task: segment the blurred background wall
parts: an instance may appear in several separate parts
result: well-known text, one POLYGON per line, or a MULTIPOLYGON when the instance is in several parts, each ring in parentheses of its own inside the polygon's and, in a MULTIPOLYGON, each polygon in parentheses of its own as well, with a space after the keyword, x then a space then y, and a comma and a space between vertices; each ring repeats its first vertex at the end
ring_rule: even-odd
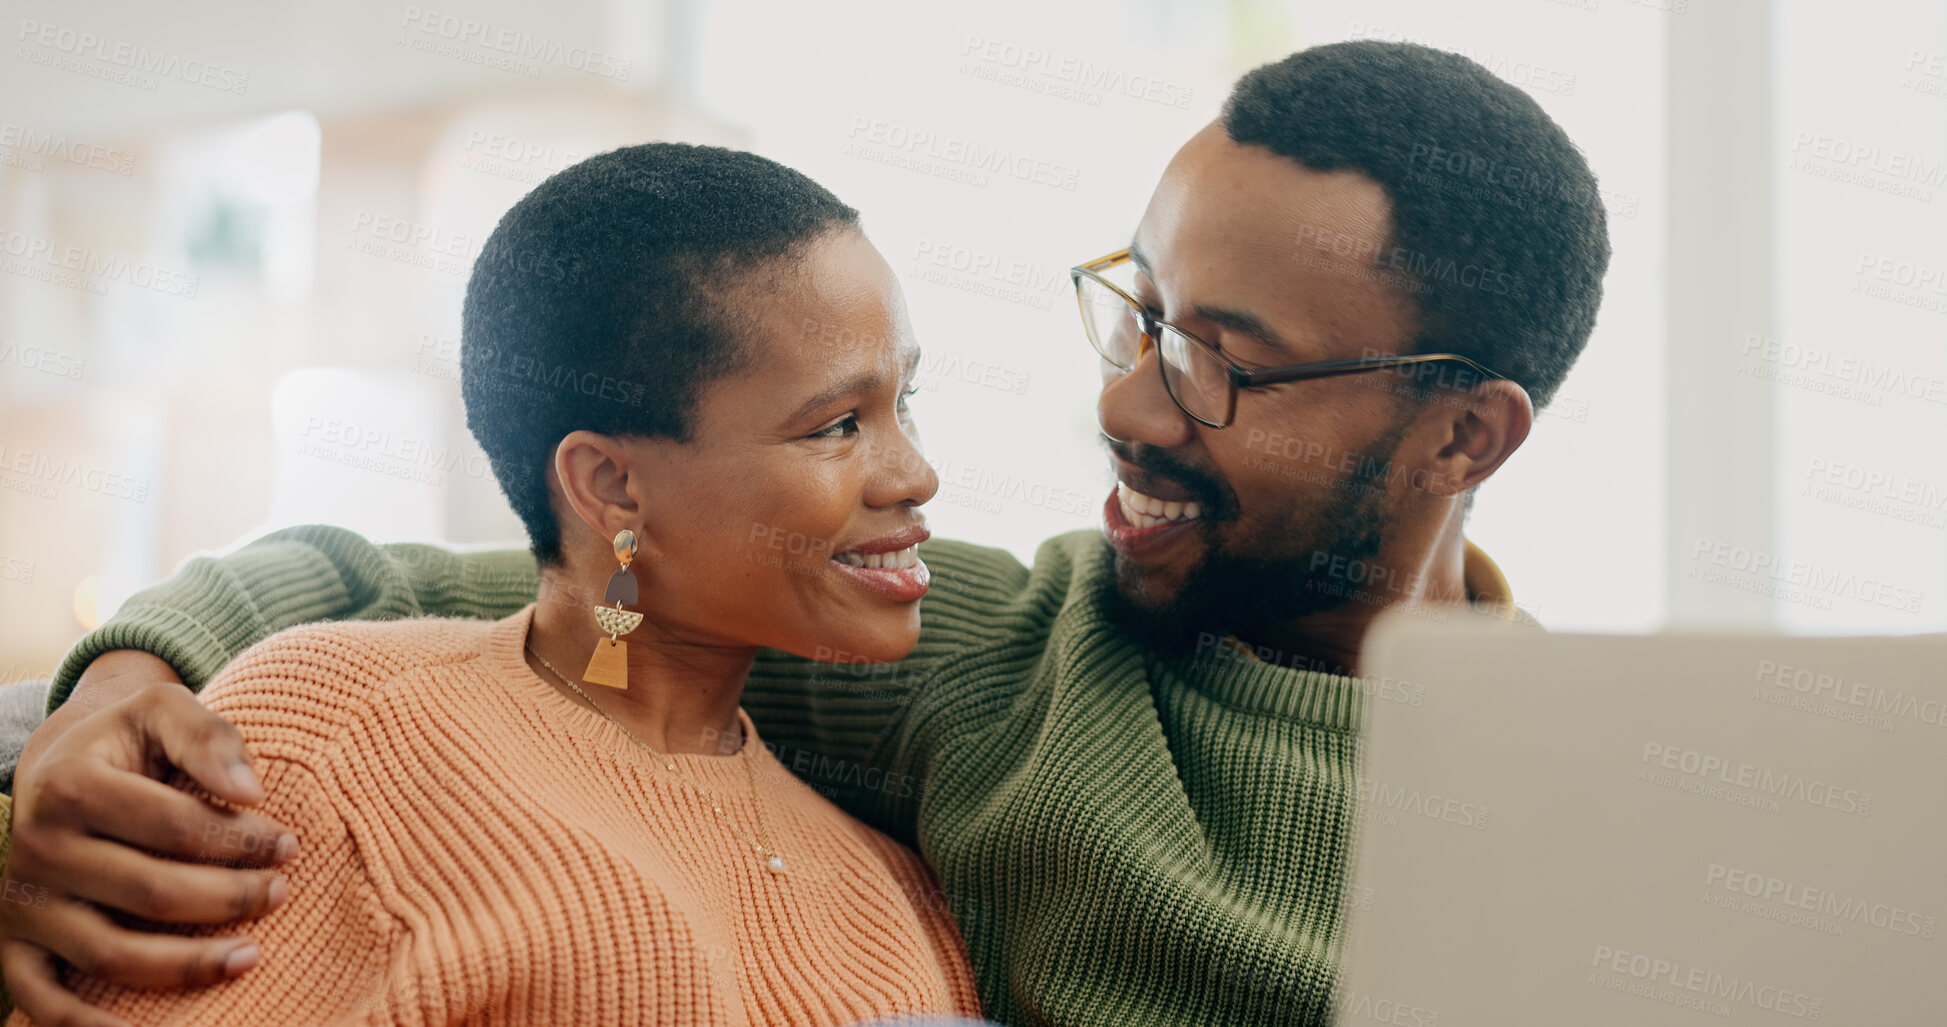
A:
POLYGON ((903 277, 925 356, 916 408, 944 486, 928 512, 935 531, 1031 552, 1042 537, 1092 525, 1110 478, 1094 436, 1095 361, 1079 333, 1065 269, 1124 244, 1172 151, 1215 115, 1237 74, 1298 48, 1357 36, 1412 40, 1466 53, 1532 95, 1582 146, 1602 181, 1615 251, 1601 321, 1588 351, 1522 452, 1481 493, 1469 531, 1507 570, 1521 602, 1557 630, 1732 625, 1803 631, 1939 632, 1947 613, 1947 12, 1932 0, 1846 4, 1744 0, 1107 0, 917 4, 880 0, 610 0, 391 2, 15 0, 0 32, 0 680, 46 673, 77 635, 193 553, 222 550, 279 525, 330 521, 388 540, 518 541, 520 532, 462 424, 457 385, 460 300, 471 260, 503 210, 538 181, 582 156, 638 140, 673 139, 747 147, 802 169, 863 210, 868 233, 903 277))

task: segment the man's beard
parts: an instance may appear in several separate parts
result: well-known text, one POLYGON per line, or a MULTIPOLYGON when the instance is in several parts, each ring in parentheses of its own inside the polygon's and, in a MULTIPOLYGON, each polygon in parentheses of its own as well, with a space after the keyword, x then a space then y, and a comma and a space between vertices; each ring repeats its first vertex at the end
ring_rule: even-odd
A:
MULTIPOLYGON (((1140 570, 1104 545, 1101 555, 1116 585, 1105 596, 1105 611, 1111 622, 1139 643, 1166 658, 1186 656, 1232 634, 1285 625, 1303 616, 1333 609, 1354 600, 1359 588, 1348 580, 1344 569, 1355 561, 1369 561, 1380 552, 1390 519, 1386 481, 1401 434, 1377 442, 1357 463, 1357 470, 1338 482, 1335 494, 1318 514, 1313 543, 1302 547, 1293 555, 1270 558, 1213 548, 1167 603, 1147 606, 1128 594, 1139 585, 1140 570)), ((1234 515, 1235 505, 1225 504, 1226 512, 1234 515)))

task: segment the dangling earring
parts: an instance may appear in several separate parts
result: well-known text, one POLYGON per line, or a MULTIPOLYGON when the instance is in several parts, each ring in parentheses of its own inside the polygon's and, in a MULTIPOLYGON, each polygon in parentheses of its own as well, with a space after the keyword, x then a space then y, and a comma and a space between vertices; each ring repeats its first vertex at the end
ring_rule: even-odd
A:
POLYGON ((628 569, 637 552, 636 535, 626 528, 615 536, 612 549, 621 566, 609 579, 602 604, 592 607, 599 624, 611 637, 599 640, 583 676, 584 682, 626 690, 628 686, 627 645, 616 636, 631 632, 642 624, 644 613, 624 610, 622 606, 638 604, 638 583, 628 569))

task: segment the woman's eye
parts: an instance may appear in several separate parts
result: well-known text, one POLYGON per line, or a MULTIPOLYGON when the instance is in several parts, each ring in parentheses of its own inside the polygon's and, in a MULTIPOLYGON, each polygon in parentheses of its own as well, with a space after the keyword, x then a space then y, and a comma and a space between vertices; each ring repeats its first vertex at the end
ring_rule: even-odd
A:
POLYGON ((848 414, 844 418, 830 426, 812 434, 809 438, 828 438, 833 439, 842 438, 857 431, 858 418, 856 414, 848 414))
POLYGON ((909 408, 909 400, 920 392, 920 388, 917 385, 901 393, 898 403, 899 409, 903 411, 909 408))

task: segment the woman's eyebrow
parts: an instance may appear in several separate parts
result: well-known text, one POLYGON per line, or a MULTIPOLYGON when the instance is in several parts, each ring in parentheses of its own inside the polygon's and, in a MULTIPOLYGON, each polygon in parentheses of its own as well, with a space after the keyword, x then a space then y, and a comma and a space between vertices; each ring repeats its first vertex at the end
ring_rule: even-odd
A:
MULTIPOLYGON (((802 404, 789 419, 794 421, 807 416, 818 408, 827 405, 847 396, 871 392, 881 387, 886 378, 876 370, 855 375, 825 388, 802 404)), ((909 352, 901 378, 908 378, 913 375, 920 361, 920 350, 916 347, 909 352)))
POLYGON ((794 412, 789 420, 794 421, 809 415, 817 409, 832 403, 847 396, 871 391, 879 387, 885 378, 876 371, 856 375, 839 382, 820 391, 805 402, 794 412))

